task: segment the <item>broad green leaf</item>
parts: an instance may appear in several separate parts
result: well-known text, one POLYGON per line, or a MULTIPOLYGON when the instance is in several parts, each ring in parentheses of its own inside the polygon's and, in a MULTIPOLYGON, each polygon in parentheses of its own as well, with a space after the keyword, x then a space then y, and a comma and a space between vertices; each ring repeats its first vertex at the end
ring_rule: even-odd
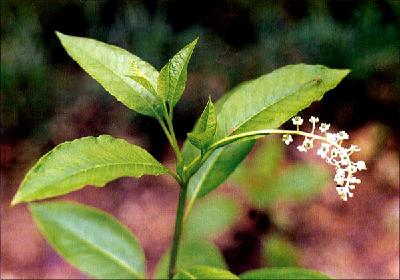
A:
POLYGON ((195 266, 188 269, 181 270, 177 272, 173 278, 174 279, 238 279, 240 278, 226 270, 221 269, 212 267, 204 266, 195 266))
POLYGON ((150 80, 148 80, 145 76, 140 70, 136 63, 134 61, 132 64, 132 73, 126 76, 132 79, 136 82, 138 83, 155 96, 157 96, 157 93, 152 84, 150 80))
POLYGON ((217 128, 216 139, 220 139, 230 135, 245 132, 262 129, 273 129, 278 127, 298 112, 307 107, 313 102, 321 99, 325 92, 335 87, 349 72, 349 70, 331 69, 321 65, 313 65, 299 64, 297 65, 289 65, 262 76, 254 80, 246 82, 233 89, 232 95, 225 101, 223 106, 217 117, 217 128))
POLYGON ((240 275, 240 279, 297 279, 333 279, 328 276, 316 271, 306 269, 298 268, 294 268, 289 267, 285 268, 263 268, 246 272, 240 275))
POLYGON ((62 195, 81 188, 87 185, 103 186, 108 182, 123 176, 128 176, 139 177, 143 175, 157 175, 169 172, 166 168, 156 160, 145 150, 137 146, 131 144, 122 139, 118 139, 108 135, 104 135, 97 137, 86 137, 63 143, 59 145, 42 157, 31 169, 26 175, 21 184, 19 189, 12 202, 13 205, 22 202, 27 202, 62 195))
POLYGON ((294 267, 298 265, 298 252, 296 248, 289 241, 278 235, 276 233, 264 240, 262 250, 263 248, 263 255, 266 262, 269 266, 274 267, 294 267))
POLYGON ((286 170, 275 180, 269 183, 265 188, 265 193, 260 193, 259 204, 265 206, 269 205, 270 203, 278 200, 291 201, 301 201, 309 199, 319 193, 329 180, 330 174, 323 166, 304 164, 298 164, 286 170))
POLYGON ((224 196, 214 196, 210 197, 207 197, 197 203, 189 216, 184 228, 184 236, 188 239, 213 238, 217 234, 229 229, 232 225, 239 217, 241 208, 238 202, 231 198, 224 196))
POLYGON ((195 40, 187 45, 181 50, 173 57, 169 61, 161 70, 158 78, 157 89, 158 93, 170 106, 172 109, 180 99, 182 95, 185 88, 187 77, 187 69, 190 58, 197 43, 198 39, 197 37, 195 40))
MULTIPOLYGON (((189 240, 191 241, 182 242, 178 252, 177 264, 176 265, 177 270, 186 269, 198 265, 202 265, 225 269, 226 265, 223 257, 221 253, 217 247, 205 241, 199 241, 189 240)), ((154 279, 166 279, 168 272, 169 258, 170 250, 164 253, 159 262, 154 272, 154 279)))
POLYGON ((96 278, 103 279, 143 279, 145 276, 145 259, 143 251, 139 243, 128 229, 111 216, 97 209, 73 203, 61 202, 49 202, 45 203, 34 203, 29 206, 35 221, 41 232, 57 252, 71 264, 83 272, 96 278))
MULTIPOLYGON (((259 78, 242 84, 233 89, 216 104, 217 118, 217 131, 214 141, 233 134, 258 129, 273 129, 278 127, 299 111, 310 105, 313 101, 320 100, 325 92, 333 88, 348 74, 349 70, 330 69, 324 66, 299 64, 287 66, 262 76, 259 78)), ((225 150, 235 145, 234 152, 240 154, 243 159, 251 149, 254 140, 246 142, 231 144, 227 147, 215 151, 211 157, 193 177, 190 182, 190 193, 194 197, 198 194, 205 194, 214 189, 228 177, 240 162, 240 160, 226 165, 226 159, 221 155, 226 155, 225 150), (218 175, 218 179, 214 181, 214 174, 218 175)), ((186 164, 197 156, 194 146, 190 144, 185 144, 183 154, 186 164)))
POLYGON ((125 76, 131 72, 131 66, 133 62, 143 75, 151 84, 153 88, 156 88, 156 82, 158 78, 158 71, 151 65, 125 50, 116 46, 110 45, 93 39, 71 36, 56 32, 57 35, 68 54, 92 77, 97 81, 113 96, 129 108, 142 114, 153 117, 158 119, 162 118, 162 101, 158 96, 154 95, 147 89, 140 84, 125 76))
POLYGON ((195 146, 202 151, 206 151, 209 146, 213 141, 213 139, 216 129, 216 116, 214 106, 210 98, 209 98, 208 102, 200 118, 199 119, 197 124, 192 132, 188 134, 188 140, 195 146))

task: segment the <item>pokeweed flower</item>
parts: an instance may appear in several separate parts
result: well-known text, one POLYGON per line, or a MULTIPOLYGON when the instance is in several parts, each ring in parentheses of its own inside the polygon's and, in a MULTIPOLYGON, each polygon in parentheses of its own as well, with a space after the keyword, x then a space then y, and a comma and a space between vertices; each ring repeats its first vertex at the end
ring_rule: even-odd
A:
POLYGON ((282 138, 282 141, 287 145, 289 145, 293 140, 292 135, 288 134, 284 134, 282 138))
POLYGON ((292 118, 293 125, 299 126, 303 124, 303 119, 301 117, 297 116, 296 116, 292 118))
MULTIPOLYGON (((317 150, 317 155, 326 161, 330 165, 334 166, 336 173, 333 180, 337 183, 336 189, 340 197, 344 201, 346 201, 353 196, 352 190, 355 188, 355 184, 360 184, 361 180, 355 176, 356 172, 367 169, 364 161, 353 162, 350 157, 352 153, 360 151, 359 147, 355 145, 351 145, 347 148, 342 145, 343 140, 348 140, 349 136, 344 130, 337 133, 331 133, 327 131, 330 129, 330 124, 326 123, 320 123, 319 130, 323 135, 315 134, 316 126, 320 119, 311 115, 309 121, 312 125, 312 129, 311 132, 307 132, 299 131, 299 126, 303 123, 303 119, 298 116, 292 118, 293 125, 297 125, 297 131, 293 131, 292 134, 304 136, 303 144, 296 147, 301 152, 307 152, 313 148, 315 140, 320 142, 320 146, 317 150)), ((293 140, 290 131, 285 131, 282 141, 288 146, 293 140)))

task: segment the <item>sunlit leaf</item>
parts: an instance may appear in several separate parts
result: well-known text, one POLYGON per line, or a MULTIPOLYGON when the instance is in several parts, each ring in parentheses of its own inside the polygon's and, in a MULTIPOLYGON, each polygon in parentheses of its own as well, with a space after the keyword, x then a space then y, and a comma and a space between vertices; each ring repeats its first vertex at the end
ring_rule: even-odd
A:
POLYGON ((59 202, 50 202, 45 203, 36 203, 30 205, 31 212, 41 232, 58 253, 71 264, 83 272, 91 276, 101 279, 143 279, 145 276, 145 260, 143 251, 139 243, 128 229, 119 223, 116 219, 105 213, 97 209, 73 203, 59 202))
POLYGON ((207 104, 194 129, 191 133, 188 133, 188 140, 195 146, 202 151, 206 151, 210 144, 212 143, 216 129, 216 116, 214 106, 210 98, 207 104))
POLYGON ((134 63, 141 73, 151 84, 153 88, 156 88, 158 76, 158 71, 151 65, 125 50, 116 46, 111 45, 92 39, 81 37, 71 36, 56 32, 57 35, 68 54, 92 77, 97 81, 113 96, 129 108, 142 114, 154 117, 158 119, 162 118, 162 102, 160 98, 138 83, 126 76, 130 74, 132 63, 134 63))
POLYGON ((133 145, 122 139, 118 139, 108 135, 103 135, 98 137, 86 137, 63 143, 59 145, 42 157, 31 169, 26 175, 21 184, 19 189, 12 202, 14 204, 52 197, 62 195, 81 188, 87 185, 103 186, 108 182, 123 176, 128 176, 139 177, 143 175, 156 175, 167 173, 167 169, 150 155, 147 151, 137 146, 133 145))
POLYGON ((187 70, 188 64, 194 49, 197 43, 198 39, 197 37, 193 42, 190 43, 181 50, 173 57, 169 61, 161 70, 158 78, 157 89, 159 95, 173 108, 180 99, 182 95, 186 85, 187 75, 187 70))

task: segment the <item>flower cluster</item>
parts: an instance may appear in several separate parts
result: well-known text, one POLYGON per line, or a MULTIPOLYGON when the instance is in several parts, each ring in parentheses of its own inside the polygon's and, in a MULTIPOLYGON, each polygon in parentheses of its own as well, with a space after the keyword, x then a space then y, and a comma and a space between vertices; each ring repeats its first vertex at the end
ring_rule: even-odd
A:
POLYGON ((354 197, 351 191, 355 188, 355 184, 361 183, 360 179, 359 179, 353 175, 357 172, 366 169, 366 165, 364 161, 360 161, 354 162, 350 160, 350 155, 360 150, 359 146, 353 145, 347 148, 342 145, 343 140, 349 139, 349 136, 344 130, 337 133, 329 133, 330 124, 325 123, 321 123, 318 128, 321 134, 316 134, 316 127, 319 120, 317 117, 311 116, 309 121, 312 125, 312 129, 309 133, 307 132, 299 131, 299 126, 303 125, 303 119, 298 116, 292 118, 293 125, 296 125, 297 130, 283 135, 282 141, 288 146, 293 140, 292 134, 304 136, 303 143, 296 148, 301 152, 306 152, 314 147, 314 140, 320 141, 320 146, 317 151, 317 154, 329 164, 334 166, 336 170, 334 180, 337 184, 336 188, 339 195, 342 200, 346 202, 348 198, 354 197))

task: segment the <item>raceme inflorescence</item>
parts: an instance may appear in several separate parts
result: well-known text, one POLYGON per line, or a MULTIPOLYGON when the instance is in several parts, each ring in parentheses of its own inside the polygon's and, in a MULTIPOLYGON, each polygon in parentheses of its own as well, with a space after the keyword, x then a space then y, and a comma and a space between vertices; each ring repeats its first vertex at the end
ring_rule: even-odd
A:
MULTIPOLYGON (((326 123, 321 123, 318 129, 321 134, 317 134, 316 126, 319 121, 318 117, 311 116, 309 121, 312 125, 311 132, 308 133, 300 131, 300 127, 303 123, 303 119, 298 116, 292 117, 292 123, 298 128, 293 133, 304 137, 303 143, 296 148, 301 152, 307 152, 313 148, 315 140, 320 141, 320 145, 316 153, 329 164, 335 167, 336 171, 334 180, 337 184, 336 188, 341 200, 346 201, 353 196, 352 190, 355 188, 355 184, 360 184, 361 180, 353 175, 358 171, 367 169, 364 161, 353 162, 349 157, 355 152, 360 151, 360 148, 356 145, 351 144, 350 147, 343 146, 343 141, 349 139, 349 136, 344 130, 337 133, 332 133, 328 132, 330 128, 330 124, 326 123)), ((288 146, 293 140, 292 134, 290 132, 283 135, 282 140, 288 146)))

